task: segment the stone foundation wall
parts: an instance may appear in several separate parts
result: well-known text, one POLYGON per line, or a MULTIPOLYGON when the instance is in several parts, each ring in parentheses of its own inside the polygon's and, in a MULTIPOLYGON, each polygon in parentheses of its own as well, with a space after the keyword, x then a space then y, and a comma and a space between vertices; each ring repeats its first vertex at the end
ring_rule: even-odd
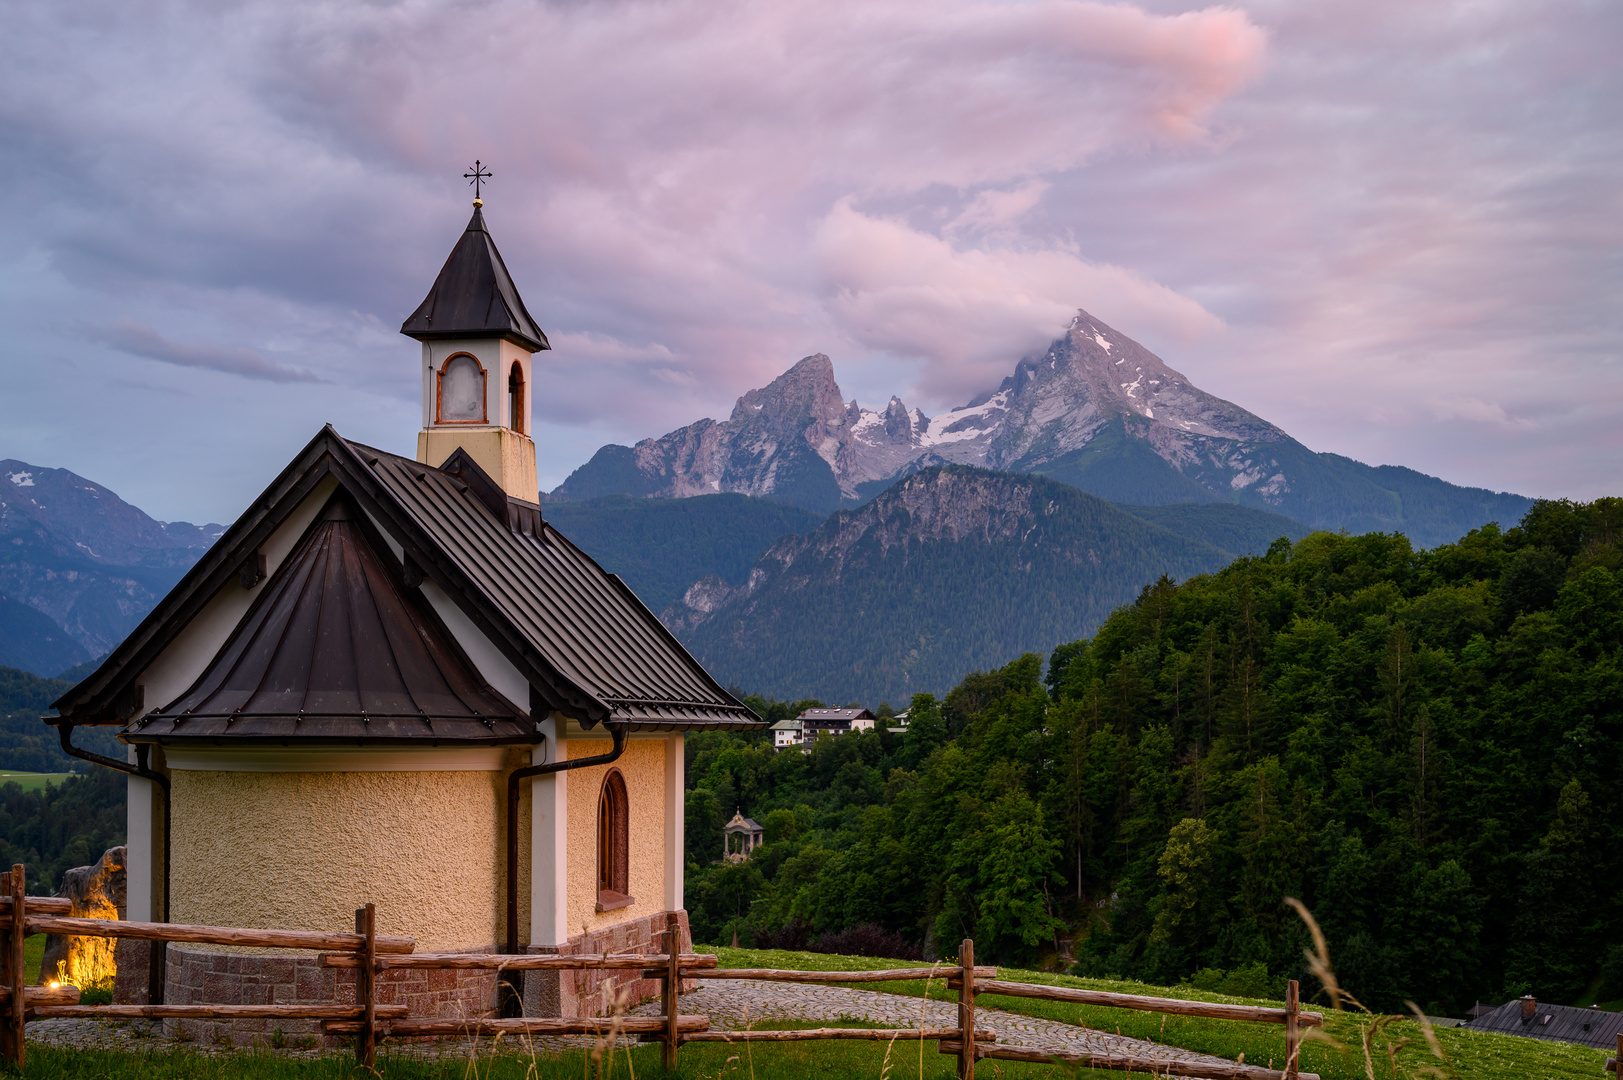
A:
MULTIPOLYGON (((321 968, 318 955, 252 955, 208 951, 172 944, 167 947, 164 993, 167 1004, 355 1004, 355 969, 321 968)), ((389 968, 378 976, 378 1004, 407 1006, 412 1017, 462 1019, 496 1015, 498 975, 495 971, 389 968)), ((641 971, 524 972, 524 1013, 529 1016, 600 1016, 612 1014, 615 995, 626 992, 628 1007, 661 995, 661 981, 641 978, 641 971)), ((322 1036, 319 1020, 177 1020, 164 1021, 168 1034, 202 1043, 230 1043, 238 1045, 338 1045, 348 1040, 322 1036)), ((559 949, 531 948, 531 953, 662 953, 666 915, 662 912, 579 935, 559 949)), ((146 1004, 149 942, 121 938, 118 948, 119 973, 115 986, 115 1001, 129 1004, 146 1004)), ((678 912, 681 952, 693 950, 686 911, 678 912)), ((695 986, 685 982, 684 993, 695 986)))
MULTIPOLYGON (((526 1016, 609 1016, 613 1010, 613 994, 629 991, 628 1007, 659 996, 663 987, 659 980, 640 978, 640 971, 585 971, 567 972, 526 972, 524 1003, 526 1016)), ((666 924, 666 913, 661 912, 572 937, 562 949, 530 948, 530 952, 575 955, 586 953, 662 953, 662 938, 666 924)), ((690 952, 692 948, 687 911, 678 911, 681 951, 690 952)), ((694 988, 691 980, 683 986, 684 991, 694 988)))
MULTIPOLYGON (((321 968, 318 955, 275 956, 204 952, 171 944, 168 949, 165 983, 165 1004, 355 1004, 355 969, 321 968)), ((406 1005, 412 1017, 453 1019, 478 1018, 495 1014, 497 974, 493 971, 390 968, 378 976, 378 1004, 406 1005)), ((316 1020, 170 1020, 164 1021, 167 1034, 206 1043, 271 1044, 280 1036, 295 1045, 312 1038, 336 1045, 349 1039, 325 1038, 316 1020)))

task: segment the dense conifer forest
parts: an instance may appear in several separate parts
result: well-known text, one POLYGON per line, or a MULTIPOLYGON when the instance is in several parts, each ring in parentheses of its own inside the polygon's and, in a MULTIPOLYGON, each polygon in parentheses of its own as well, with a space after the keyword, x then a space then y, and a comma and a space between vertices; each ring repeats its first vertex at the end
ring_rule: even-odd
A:
MULTIPOLYGON (((50 703, 73 686, 71 680, 42 678, 16 669, 0 667, 0 772, 81 773, 32 791, 15 782, 0 782, 0 866, 22 862, 28 865, 30 890, 56 891, 63 870, 95 862, 106 848, 125 842, 125 777, 67 756, 60 749, 57 730, 40 722, 50 703)), ((76 728, 73 743, 100 753, 122 757, 125 751, 111 727, 76 728)), ((90 670, 76 669, 63 675, 81 678, 90 670)))
MULTIPOLYGON (((1282 899, 1299 896, 1319 917, 1341 980, 1373 1008, 1399 1009, 1407 997, 1440 1014, 1530 991, 1543 1000, 1583 1004, 1623 998, 1623 553, 1623 499, 1587 503, 1538 502, 1515 528, 1482 527, 1455 543, 1417 553, 1403 536, 1315 534, 1179 584, 1163 579, 1111 616, 1094 637, 966 678, 942 699, 915 696, 905 737, 886 731, 821 739, 812 753, 774 753, 764 735, 699 734, 688 737, 688 903, 697 940, 784 944, 885 936, 941 954, 969 935, 987 958, 1162 982, 1305 974, 1305 933, 1282 899), (769 844, 744 864, 718 864, 722 824, 737 808, 764 823, 769 844)), ((770 721, 808 704, 753 700, 770 721)))

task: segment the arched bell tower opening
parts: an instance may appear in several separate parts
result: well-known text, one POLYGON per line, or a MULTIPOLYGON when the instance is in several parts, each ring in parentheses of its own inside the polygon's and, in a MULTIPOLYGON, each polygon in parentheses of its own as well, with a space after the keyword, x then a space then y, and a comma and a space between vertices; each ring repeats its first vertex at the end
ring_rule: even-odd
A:
POLYGON ((422 343, 423 425, 418 438, 417 461, 438 467, 460 448, 511 497, 533 504, 539 501, 529 390, 532 354, 551 347, 529 314, 484 223, 480 201, 476 200, 473 216, 422 304, 403 325, 400 331, 422 343))
POLYGON ((525 382, 523 365, 516 361, 511 366, 508 378, 508 428, 521 434, 528 434, 528 415, 526 411, 525 382))
POLYGON ((481 424, 486 422, 486 372, 475 356, 461 351, 447 358, 439 370, 436 404, 435 422, 439 424, 481 424))

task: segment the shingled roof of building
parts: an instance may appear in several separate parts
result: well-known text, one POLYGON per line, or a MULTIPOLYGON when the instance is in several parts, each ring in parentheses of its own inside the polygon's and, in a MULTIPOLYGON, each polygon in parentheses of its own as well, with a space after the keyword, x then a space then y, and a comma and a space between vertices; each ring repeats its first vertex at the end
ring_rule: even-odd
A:
POLYGON ((552 708, 588 727, 605 722, 643 730, 761 727, 763 722, 712 678, 618 577, 605 571, 541 518, 539 505, 508 498, 461 453, 438 469, 344 439, 328 425, 96 671, 54 704, 74 724, 120 724, 140 710, 134 680, 255 553, 268 535, 329 476, 333 478, 370 523, 403 552, 399 574, 430 579, 525 677, 532 689, 531 713, 552 708))
POLYGON ((1572 1043, 1603 1049, 1616 1049, 1619 1034, 1623 1032, 1623 1013, 1540 1003, 1526 999, 1514 999, 1468 1021, 1462 1027, 1469 1030, 1517 1035, 1539 1039, 1572 1043))

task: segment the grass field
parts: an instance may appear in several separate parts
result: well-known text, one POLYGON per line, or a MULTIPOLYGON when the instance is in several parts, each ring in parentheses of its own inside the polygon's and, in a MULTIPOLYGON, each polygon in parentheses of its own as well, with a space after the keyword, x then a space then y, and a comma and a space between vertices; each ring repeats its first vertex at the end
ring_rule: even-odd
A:
MULTIPOLYGON (((1363 1039, 1372 1023, 1368 1016, 1328 1013, 1327 1031, 1340 1047, 1312 1041, 1304 1048, 1302 1067, 1329 1080, 1415 1080, 1438 1077, 1466 1080, 1600 1080, 1606 1053, 1574 1046, 1449 1029, 1435 1031, 1447 1061, 1431 1056, 1417 1022, 1393 1020, 1375 1028, 1367 1067, 1363 1039)), ((689 1080, 824 1080, 839 1077, 870 1077, 876 1080, 948 1080, 955 1060, 939 1053, 934 1043, 819 1043, 772 1045, 695 1044, 682 1048, 679 1076, 689 1080)), ((250 1053, 215 1057, 189 1050, 129 1054, 54 1050, 34 1045, 30 1050, 26 1077, 183 1080, 335 1080, 361 1075, 346 1055, 301 1061, 250 1053)), ((487 1042, 476 1057, 427 1062, 380 1052, 378 1075, 393 1080, 637 1080, 668 1080, 655 1045, 617 1047, 610 1061, 575 1052, 551 1055, 523 1053, 522 1041, 487 1042)), ((1243 1052, 1251 1065, 1283 1064, 1283 1030, 1267 1025, 1209 1020, 989 995, 978 998, 983 1006, 1112 1031, 1233 1059, 1243 1052)), ((880 969, 899 962, 867 958, 698 946, 699 951, 717 953, 722 967, 773 967, 805 970, 880 969)), ((1000 977, 1018 981, 1220 1002, 1280 1006, 1282 1002, 1228 997, 1187 987, 1169 988, 1001 969, 1000 977)), ((986 1061, 976 1072, 989 1080, 1107 1080, 1123 1073, 986 1061)), ((924 991, 921 983, 875 983, 862 988, 915 995, 924 991)), ((930 997, 950 1000, 955 996, 936 984, 930 997)), ((762 1027, 819 1026, 776 1024, 762 1027)))
POLYGON ((9 783, 17 783, 26 791, 36 791, 43 790, 47 783, 60 784, 74 773, 66 773, 0 772, 0 786, 9 783))
MULTIPOLYGON (((661 1067, 659 1046, 644 1044, 628 1048, 620 1043, 610 1059, 595 1060, 583 1052, 533 1056, 515 1047, 511 1053, 427 1062, 380 1053, 376 1075, 387 1080, 675 1080, 830 1080, 847 1077, 899 1080, 952 1080, 956 1058, 940 1054, 933 1043, 924 1043, 921 1068, 920 1044, 846 1043, 821 1042, 764 1046, 701 1044, 683 1047, 679 1072, 670 1074, 661 1067)), ((315 1060, 280 1060, 264 1053, 214 1058, 191 1052, 146 1055, 58 1051, 31 1047, 25 1076, 31 1080, 67 1080, 73 1078, 116 1080, 345 1080, 372 1075, 357 1068, 353 1057, 335 1055, 315 1060)), ((997 1062, 998 1074, 985 1062, 978 1071, 991 1080, 1067 1080, 1068 1074, 1048 1066, 997 1062)), ((1122 1073, 1103 1074, 1121 1080, 1122 1073)))
POLYGON ((40 970, 47 936, 43 934, 36 934, 25 938, 25 969, 29 984, 38 984, 40 977, 40 970))
MULTIPOLYGON (((1607 1053, 1585 1047, 1454 1029, 1434 1030, 1448 1062, 1440 1062, 1430 1054, 1418 1022, 1400 1019, 1381 1025, 1372 1038, 1371 1059, 1376 1078, 1429 1076, 1428 1068, 1441 1068, 1465 1080, 1544 1080, 1600 1077, 1607 1053)), ((976 999, 981 1006, 1106 1030, 1235 1060, 1242 1051, 1248 1064, 1282 1066, 1284 1053, 1283 1029, 1270 1025, 1203 1019, 985 994, 976 999)), ((1314 1002, 1304 1007, 1327 1013, 1326 1033, 1344 1049, 1315 1040, 1304 1045, 1300 1066, 1329 1080, 1368 1080, 1362 1040, 1372 1020, 1363 1014, 1335 1013, 1314 1002)), ((701 950, 716 952, 722 967, 774 967, 806 970, 871 969, 895 966, 900 962, 819 954, 704 946, 701 950)), ((1188 987, 1166 988, 1137 983, 1088 979, 1003 968, 999 975, 1006 980, 1205 1001, 1283 1007, 1283 1001, 1229 997, 1188 987)), ((864 988, 915 996, 924 992, 923 982, 863 984, 864 988)), ((957 995, 941 985, 932 985, 930 997, 953 1001, 957 995)))

